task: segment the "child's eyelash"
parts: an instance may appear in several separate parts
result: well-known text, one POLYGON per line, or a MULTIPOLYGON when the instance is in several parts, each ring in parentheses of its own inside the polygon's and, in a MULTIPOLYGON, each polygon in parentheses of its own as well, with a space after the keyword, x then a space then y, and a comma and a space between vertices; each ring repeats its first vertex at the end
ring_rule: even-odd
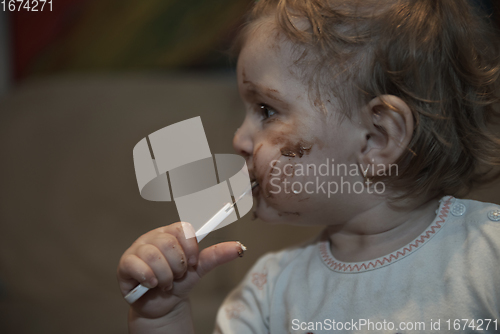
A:
POLYGON ((264 120, 268 119, 272 117, 277 114, 276 110, 273 108, 265 104, 259 104, 258 107, 261 114, 264 120))

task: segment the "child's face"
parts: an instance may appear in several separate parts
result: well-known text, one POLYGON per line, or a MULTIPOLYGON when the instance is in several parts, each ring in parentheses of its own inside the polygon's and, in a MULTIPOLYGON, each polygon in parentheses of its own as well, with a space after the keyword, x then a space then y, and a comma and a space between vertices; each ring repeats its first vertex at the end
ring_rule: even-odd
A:
MULTIPOLYGON (((246 158, 252 180, 258 180, 259 186, 255 192, 257 204, 256 215, 266 221, 285 221, 296 224, 335 224, 335 219, 342 221, 352 216, 356 211, 356 207, 363 195, 340 193, 340 190, 328 198, 328 182, 335 182, 340 186, 342 181, 353 183, 363 180, 362 176, 332 175, 331 168, 333 158, 335 164, 358 165, 358 154, 362 149, 362 140, 356 119, 339 121, 339 113, 333 110, 335 106, 334 100, 327 97, 322 100, 329 113, 322 113, 308 97, 309 86, 296 75, 298 69, 293 63, 290 45, 269 33, 269 25, 264 25, 249 36, 239 56, 237 70, 239 91, 245 105, 246 115, 244 122, 234 136, 234 148, 246 158), (319 175, 319 166, 328 162, 330 166, 329 176, 319 175), (308 181, 307 189, 303 188, 308 181), (318 189, 322 182, 326 183, 318 189)), ((331 184, 331 192, 336 189, 331 184)))

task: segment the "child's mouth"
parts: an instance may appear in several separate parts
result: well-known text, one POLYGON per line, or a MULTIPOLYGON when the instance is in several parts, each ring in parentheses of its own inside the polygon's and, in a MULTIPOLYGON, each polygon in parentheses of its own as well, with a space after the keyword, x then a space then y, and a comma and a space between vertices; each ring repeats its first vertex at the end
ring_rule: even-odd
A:
POLYGON ((252 190, 252 194, 253 196, 257 196, 259 192, 259 184, 254 178, 252 181, 251 179, 252 190))

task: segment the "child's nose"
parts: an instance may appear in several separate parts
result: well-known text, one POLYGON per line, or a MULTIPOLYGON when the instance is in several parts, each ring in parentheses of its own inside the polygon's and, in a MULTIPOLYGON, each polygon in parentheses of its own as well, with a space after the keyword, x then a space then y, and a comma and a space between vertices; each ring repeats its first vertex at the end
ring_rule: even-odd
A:
POLYGON ((244 122, 241 127, 236 130, 233 140, 233 147, 236 152, 241 155, 246 159, 247 159, 252 155, 253 151, 253 141, 251 136, 251 132, 248 126, 244 122))

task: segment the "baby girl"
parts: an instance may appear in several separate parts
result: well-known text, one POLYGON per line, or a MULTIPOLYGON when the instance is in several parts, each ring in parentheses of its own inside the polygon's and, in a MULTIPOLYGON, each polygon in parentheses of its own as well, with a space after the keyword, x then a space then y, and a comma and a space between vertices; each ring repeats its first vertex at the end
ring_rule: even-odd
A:
MULTIPOLYGON (((488 128, 499 100, 497 82, 500 71, 500 44, 492 23, 479 7, 466 0, 263 0, 256 2, 236 42, 238 87, 245 106, 246 118, 234 137, 234 149, 246 159, 252 180, 260 185, 254 189, 256 216, 265 221, 302 225, 324 225, 322 235, 300 246, 265 255, 254 266, 241 284, 228 296, 218 313, 215 333, 320 333, 341 332, 366 333, 497 332, 500 328, 500 206, 457 198, 474 186, 496 177, 493 167, 500 165, 500 141, 488 128)), ((194 333, 188 294, 205 273, 241 255, 244 246, 235 242, 219 243, 200 252, 195 238, 186 238, 180 222, 145 233, 124 253, 118 267, 118 282, 124 295, 139 283, 152 289, 129 308, 130 333, 194 333)))

